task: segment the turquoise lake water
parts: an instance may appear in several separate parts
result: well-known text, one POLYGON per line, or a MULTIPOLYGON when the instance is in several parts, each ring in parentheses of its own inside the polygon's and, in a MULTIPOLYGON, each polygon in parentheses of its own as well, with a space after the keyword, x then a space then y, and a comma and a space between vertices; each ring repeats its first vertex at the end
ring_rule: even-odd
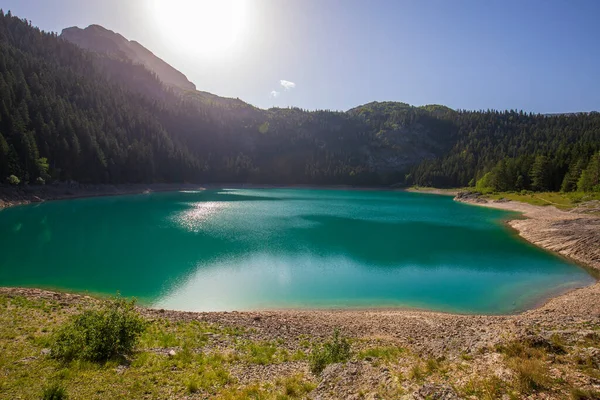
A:
POLYGON ((296 308, 405 307, 468 313, 510 313, 532 307, 549 297, 572 288, 591 284, 595 280, 581 268, 522 240, 501 221, 517 214, 457 203, 449 197, 399 192, 295 189, 223 189, 192 192, 173 192, 142 195, 80 199, 17 207, 0 211, 0 286, 18 286, 52 288, 97 294, 116 294, 137 297, 141 303, 162 308, 197 311, 296 308))

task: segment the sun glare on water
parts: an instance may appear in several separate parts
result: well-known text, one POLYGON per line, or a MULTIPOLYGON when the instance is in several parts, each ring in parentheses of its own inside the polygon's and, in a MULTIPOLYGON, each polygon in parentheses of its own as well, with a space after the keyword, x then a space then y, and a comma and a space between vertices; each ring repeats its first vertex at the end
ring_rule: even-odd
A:
POLYGON ((152 12, 157 23, 158 28, 172 46, 177 46, 187 52, 201 56, 213 56, 224 55, 234 50, 242 38, 247 24, 247 18, 248 0, 152 0, 152 12))

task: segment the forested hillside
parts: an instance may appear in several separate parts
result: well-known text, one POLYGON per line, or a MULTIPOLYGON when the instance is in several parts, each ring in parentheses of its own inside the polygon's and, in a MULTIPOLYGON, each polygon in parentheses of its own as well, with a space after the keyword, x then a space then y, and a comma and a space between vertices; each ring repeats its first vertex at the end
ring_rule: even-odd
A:
POLYGON ((457 134, 450 150, 441 157, 423 162, 411 170, 408 180, 419 185, 454 187, 473 186, 477 180, 480 188, 491 188, 498 191, 517 190, 557 191, 590 190, 600 191, 598 155, 600 148, 600 112, 549 116, 529 114, 512 110, 506 111, 466 112, 449 112, 442 117, 458 127, 457 134))
POLYGON ((172 88, 144 66, 111 54, 86 51, 52 33, 43 33, 26 21, 0 11, 0 177, 16 183, 73 180, 86 183, 220 182, 343 184, 367 185, 410 184, 445 186, 464 186, 476 183, 503 190, 517 189, 552 190, 598 189, 598 152, 600 148, 600 113, 550 116, 534 115, 521 112, 480 112, 456 111, 437 105, 414 107, 402 103, 374 102, 345 112, 307 111, 295 108, 262 110, 236 99, 226 99, 205 92, 172 88))

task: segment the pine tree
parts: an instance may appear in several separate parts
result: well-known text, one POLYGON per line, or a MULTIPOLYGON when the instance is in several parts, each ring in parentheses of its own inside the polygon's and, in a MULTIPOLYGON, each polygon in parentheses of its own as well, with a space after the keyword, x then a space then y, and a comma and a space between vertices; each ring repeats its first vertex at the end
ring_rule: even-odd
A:
POLYGON ((551 179, 550 162, 546 156, 537 156, 533 165, 530 172, 531 180, 531 184, 533 189, 539 191, 548 191, 550 188, 551 179))
POLYGON ((588 165, 586 169, 582 173, 578 183, 578 190, 581 191, 587 192, 589 191, 600 192, 600 151, 592 156, 588 165))

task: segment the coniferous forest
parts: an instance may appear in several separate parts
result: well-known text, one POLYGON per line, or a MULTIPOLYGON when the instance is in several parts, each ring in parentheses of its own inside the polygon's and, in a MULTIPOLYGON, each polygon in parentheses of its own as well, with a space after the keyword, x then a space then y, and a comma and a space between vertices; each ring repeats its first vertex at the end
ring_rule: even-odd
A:
POLYGON ((373 102, 345 112, 303 110, 296 108, 262 110, 236 99, 223 98, 202 92, 165 86, 156 75, 142 66, 123 59, 86 51, 52 33, 42 32, 25 20, 0 11, 0 178, 12 184, 41 184, 45 182, 73 180, 84 183, 220 182, 298 184, 415 185, 445 187, 474 186, 496 190, 575 191, 600 191, 600 112, 545 116, 518 111, 476 111, 454 110, 438 105, 415 107, 395 102, 373 102))

